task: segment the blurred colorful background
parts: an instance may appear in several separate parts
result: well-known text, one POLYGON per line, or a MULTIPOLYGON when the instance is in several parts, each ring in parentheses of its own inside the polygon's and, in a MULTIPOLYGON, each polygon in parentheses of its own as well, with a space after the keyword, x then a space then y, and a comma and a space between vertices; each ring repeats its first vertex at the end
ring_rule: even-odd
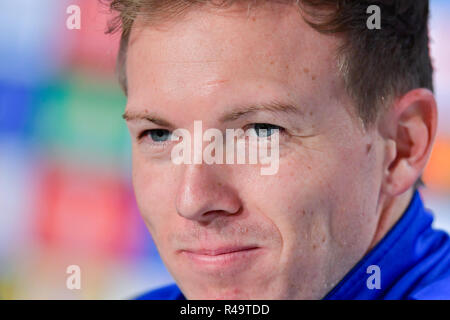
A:
MULTIPOLYGON (((111 18, 106 7, 97 0, 2 0, 0 4, 0 299, 129 299, 145 291, 173 281, 161 262, 157 251, 137 209, 131 183, 130 142, 125 124, 121 117, 126 101, 113 73, 120 34, 105 35, 106 21, 111 18), (66 287, 67 269, 71 264, 81 267, 81 289, 70 290, 66 287), (66 12, 69 5, 77 5, 81 10, 81 29, 67 29, 66 22, 73 12, 66 12)), ((450 231, 450 41, 450 0, 431 0, 431 47, 435 68, 435 85, 439 108, 439 131, 433 154, 423 177, 427 186, 422 191, 427 206, 436 214, 435 226, 450 231)))

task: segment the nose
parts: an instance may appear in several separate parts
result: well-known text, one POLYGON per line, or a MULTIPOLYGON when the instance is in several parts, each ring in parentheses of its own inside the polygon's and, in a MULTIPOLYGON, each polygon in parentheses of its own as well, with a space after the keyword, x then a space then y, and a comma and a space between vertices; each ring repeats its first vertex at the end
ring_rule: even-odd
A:
POLYGON ((237 193, 233 188, 225 183, 217 174, 216 166, 204 164, 193 164, 189 165, 185 165, 182 181, 177 193, 176 200, 176 206, 178 214, 184 218, 201 222, 209 222, 219 216, 236 214, 241 209, 241 202, 237 193))

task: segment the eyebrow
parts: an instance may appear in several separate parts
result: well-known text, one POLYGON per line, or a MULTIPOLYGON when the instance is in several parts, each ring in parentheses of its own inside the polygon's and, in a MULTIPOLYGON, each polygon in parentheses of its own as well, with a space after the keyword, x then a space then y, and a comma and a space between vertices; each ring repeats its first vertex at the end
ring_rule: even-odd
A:
POLYGON ((174 127, 171 123, 167 121, 152 114, 143 112, 139 112, 125 111, 125 113, 121 117, 127 121, 134 121, 145 120, 153 123, 160 126, 169 127, 174 127))
MULTIPOLYGON (((224 114, 219 118, 219 121, 224 123, 238 120, 240 118, 254 113, 261 112, 283 113, 291 115, 299 115, 303 116, 303 110, 290 103, 285 103, 275 100, 263 103, 259 103, 241 107, 233 109, 232 111, 224 114)), ((157 125, 166 127, 170 127, 174 128, 175 126, 170 123, 170 122, 150 113, 144 112, 140 112, 127 111, 121 116, 127 121, 132 121, 145 120, 153 123, 157 125)))
POLYGON ((250 114, 264 111, 268 112, 277 113, 283 113, 293 115, 299 115, 303 116, 303 110, 290 103, 285 103, 274 100, 273 101, 246 106, 235 109, 232 112, 224 114, 220 119, 221 122, 227 122, 234 121, 242 117, 250 114))

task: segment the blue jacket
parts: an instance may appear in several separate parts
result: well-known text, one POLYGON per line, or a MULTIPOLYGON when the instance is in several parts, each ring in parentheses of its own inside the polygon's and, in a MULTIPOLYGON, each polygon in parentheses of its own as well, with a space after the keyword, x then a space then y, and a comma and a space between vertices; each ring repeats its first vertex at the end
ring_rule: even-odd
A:
MULTIPOLYGON (((450 299, 450 239, 448 234, 442 231, 432 229, 433 216, 424 208, 420 193, 416 191, 407 209, 401 218, 377 245, 353 267, 341 281, 324 297, 325 300, 358 299, 450 299), (378 280, 374 276, 378 276, 378 280)), ((177 286, 173 284, 146 293, 136 298, 140 300, 184 300, 185 298, 177 286)))

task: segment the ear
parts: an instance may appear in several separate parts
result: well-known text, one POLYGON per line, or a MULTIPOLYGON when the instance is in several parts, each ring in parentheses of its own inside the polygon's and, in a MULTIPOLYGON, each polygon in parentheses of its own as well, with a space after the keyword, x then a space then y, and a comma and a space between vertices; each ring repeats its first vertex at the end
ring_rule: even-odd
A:
POLYGON ((395 101, 391 109, 382 117, 382 121, 378 123, 385 128, 379 128, 380 132, 384 132, 385 147, 384 160, 384 173, 382 185, 382 191, 391 196, 397 196, 410 189, 421 175, 429 158, 436 133, 437 125, 437 108, 436 101, 433 94, 430 90, 421 88, 410 91, 400 98, 395 101))

